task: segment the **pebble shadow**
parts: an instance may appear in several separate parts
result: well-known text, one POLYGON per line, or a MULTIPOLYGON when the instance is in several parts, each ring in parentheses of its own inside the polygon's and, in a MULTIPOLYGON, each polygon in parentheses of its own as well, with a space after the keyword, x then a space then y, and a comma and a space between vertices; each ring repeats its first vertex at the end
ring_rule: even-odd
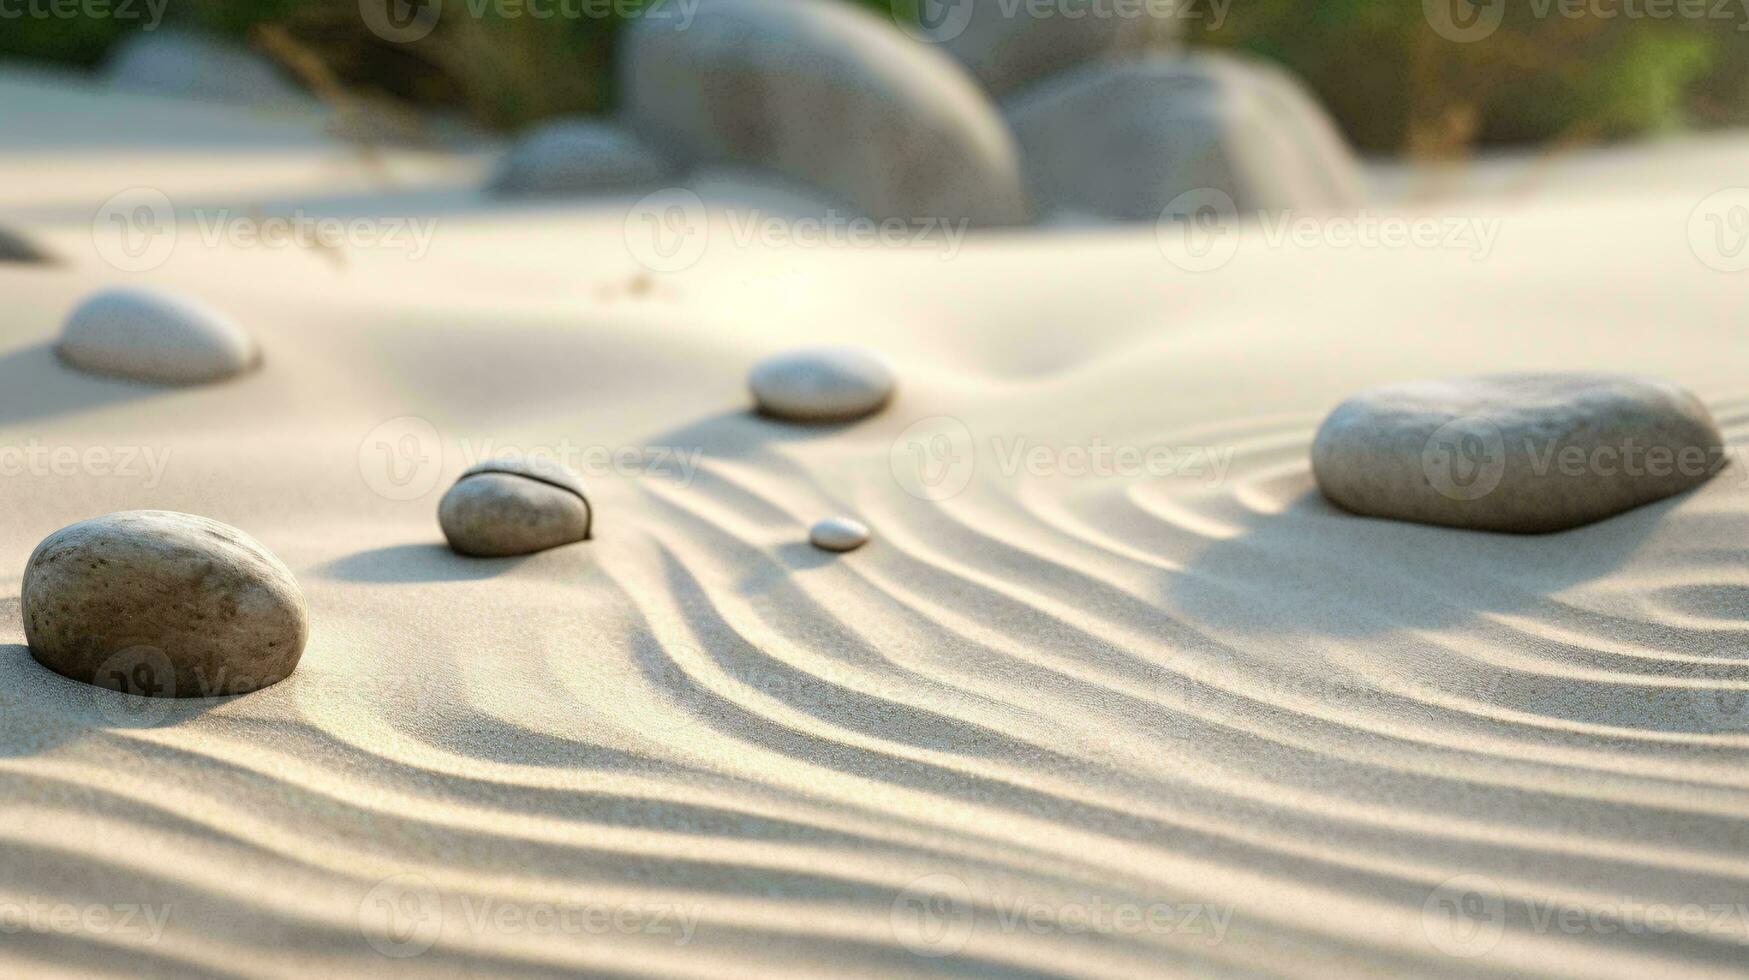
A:
POLYGON ((785 442, 821 439, 836 435, 863 424, 864 420, 827 423, 797 423, 776 418, 750 409, 730 410, 709 415, 646 440, 649 445, 688 447, 708 447, 710 456, 743 460, 769 457, 768 446, 785 442))
POLYGON ((0 757, 17 757, 38 754, 91 735, 107 732, 169 727, 185 723, 235 698, 150 698, 124 694, 66 678, 37 663, 23 643, 0 644, 0 710, 0 757))
POLYGON ((446 546, 434 543, 396 545, 359 552, 338 558, 318 570, 324 577, 343 581, 371 583, 403 583, 483 580, 499 576, 520 566, 536 556, 520 556, 504 558, 477 558, 458 555, 446 546))
POLYGON ((52 344, 45 342, 0 353, 0 425, 53 418, 99 407, 161 395, 174 389, 146 383, 91 375, 66 366, 55 353, 52 344), (68 375, 68 383, 42 384, 44 376, 68 375))
POLYGON ((1545 535, 1518 535, 1445 528, 1352 515, 1333 506, 1309 486, 1282 513, 1252 513, 1242 534, 1211 543, 1165 583, 1169 602, 1199 620, 1242 632, 1300 634, 1310 629, 1336 636, 1374 635, 1409 628, 1441 628, 1464 624, 1491 613, 1522 613, 1542 609, 1552 594, 1611 573, 1629 559, 1652 531, 1687 495, 1665 499, 1581 528, 1545 535))
POLYGON ((35 264, 54 264, 53 257, 32 241, 23 236, 4 227, 0 227, 0 263, 35 264))

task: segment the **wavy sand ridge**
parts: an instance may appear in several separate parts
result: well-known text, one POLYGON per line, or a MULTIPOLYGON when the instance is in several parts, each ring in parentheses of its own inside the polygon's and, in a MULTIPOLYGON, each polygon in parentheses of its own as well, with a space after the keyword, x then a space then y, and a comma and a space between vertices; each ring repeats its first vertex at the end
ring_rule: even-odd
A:
MULTIPOLYGON (((61 313, 102 276, 78 223, 44 227, 71 270, 0 273, 18 312, 0 328, 0 446, 151 447, 169 457, 161 473, 27 472, 5 482, 12 521, 0 523, 1 592, 43 534, 95 512, 150 505, 199 512, 247 528, 293 567, 308 594, 314 635, 297 674, 271 689, 228 702, 139 702, 73 684, 35 666, 15 625, 0 656, 1 948, 7 971, 233 974, 976 975, 1724 975, 1740 970, 1749 933, 1744 597, 1749 595, 1749 498, 1740 466, 1696 492, 1561 536, 1519 539, 1356 519, 1321 503, 1305 455, 1320 414, 1351 390, 1400 377, 1510 368, 1609 368, 1667 374, 1706 395, 1735 447, 1749 440, 1749 400, 1735 384, 1742 288, 1686 258, 1679 234, 1698 196, 1670 190, 1621 210, 1553 204, 1507 212, 1494 256, 1260 248, 1200 278, 1175 273, 1146 231, 990 240, 955 256, 733 251, 642 287, 613 204, 494 215, 463 193, 427 261, 359 254, 342 267, 286 256, 194 252, 153 274, 247 321, 270 353, 263 374, 229 385, 169 392, 74 375, 46 354, 61 313), (488 446, 670 449, 678 453, 588 475, 600 517, 596 542, 521 559, 470 561, 443 549, 433 513, 443 486, 488 446), (889 412, 856 425, 802 430, 747 415, 741 372, 771 350, 819 339, 822 327, 891 353, 905 385, 889 412), (861 552, 830 557, 805 545, 807 524, 831 512, 859 515, 877 535, 861 552), (1100 446, 1141 452, 1143 470, 1091 462, 1100 446), (383 482, 382 445, 427 491, 383 482), (402 455, 409 415, 429 423, 434 440, 402 455)), ((47 178, 11 160, 21 194, 47 178)))

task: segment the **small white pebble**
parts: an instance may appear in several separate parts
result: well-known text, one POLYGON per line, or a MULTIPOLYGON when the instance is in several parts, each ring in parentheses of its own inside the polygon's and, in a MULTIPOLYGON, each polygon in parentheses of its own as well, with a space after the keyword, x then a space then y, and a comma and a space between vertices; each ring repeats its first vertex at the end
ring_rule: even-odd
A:
POLYGON ((87 297, 68 316, 56 349, 64 362, 85 372, 167 384, 191 384, 215 381, 248 371, 260 361, 255 341, 234 320, 192 298, 141 285, 106 288, 87 297))
POLYGON ((810 528, 810 541, 814 546, 827 551, 846 552, 859 548, 869 540, 870 532, 867 526, 855 520, 844 517, 831 517, 820 520, 810 528))
POLYGON ((877 412, 892 399, 896 386, 894 370, 884 356, 859 346, 808 347, 769 357, 754 366, 749 375, 749 386, 759 411, 776 418, 805 423, 849 422, 877 412))

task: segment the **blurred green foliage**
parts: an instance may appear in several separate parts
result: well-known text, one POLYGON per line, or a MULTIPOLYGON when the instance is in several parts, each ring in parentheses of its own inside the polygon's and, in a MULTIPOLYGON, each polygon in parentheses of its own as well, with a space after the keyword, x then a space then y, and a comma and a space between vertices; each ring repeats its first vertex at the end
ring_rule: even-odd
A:
MULTIPOLYGON (((1499 28, 1482 40, 1460 43, 1436 33, 1421 2, 1380 0, 1245 0, 1233 3, 1219 29, 1209 30, 1194 19, 1188 41, 1247 50, 1292 67, 1319 93, 1359 146, 1374 151, 1449 157, 1477 144, 1576 142, 1624 137, 1701 122, 1733 122, 1749 118, 1749 87, 1723 80, 1732 64, 1745 62, 1744 11, 1733 6, 1734 20, 1630 18, 1626 9, 1648 9, 1642 0, 1591 0, 1580 9, 1555 0, 1509 4, 1499 28), (1726 114, 1698 112, 1696 102, 1709 90, 1726 114)), ((1469 0, 1440 0, 1464 6, 1469 0)))
MULTIPOLYGON (((1283 63, 1307 79, 1357 144, 1368 151, 1435 157, 1462 154, 1477 145, 1570 143, 1624 137, 1689 125, 1749 123, 1749 15, 1734 7, 1734 19, 1648 19, 1623 15, 1631 7, 1646 11, 1645 0, 1588 0, 1582 13, 1558 0, 1510 4, 1500 29, 1483 41, 1459 44, 1436 34, 1416 0, 1231 0, 1223 9, 1211 0, 1183 0, 1191 12, 1185 40, 1192 45, 1240 49, 1283 63)), ((611 104, 613 35, 619 24, 611 18, 532 16, 514 0, 442 0, 445 12, 429 35, 409 44, 373 36, 359 14, 359 0, 170 0, 168 22, 228 34, 264 49, 319 93, 455 108, 491 128, 513 128, 550 115, 601 111, 611 104)), ((10 20, 0 35, 0 54, 90 66, 139 22, 112 18, 10 20)), ((881 13, 898 0, 844 0, 881 13)))

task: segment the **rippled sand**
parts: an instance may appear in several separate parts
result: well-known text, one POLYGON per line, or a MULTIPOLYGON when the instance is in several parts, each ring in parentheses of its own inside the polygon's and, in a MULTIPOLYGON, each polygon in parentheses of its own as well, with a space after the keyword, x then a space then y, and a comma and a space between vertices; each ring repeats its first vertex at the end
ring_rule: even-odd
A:
POLYGON ((1 596, 15 597, 26 554, 56 527, 105 511, 152 506, 198 512, 245 528, 287 561, 308 594, 313 638, 294 677, 255 696, 200 703, 139 702, 59 679, 30 661, 11 598, 0 622, 0 960, 4 973, 638 975, 1379 975, 1700 976, 1741 971, 1747 954, 1749 471, 1737 465, 1698 492, 1561 536, 1518 539, 1356 519, 1319 502, 1306 453, 1321 413, 1355 388, 1419 376, 1508 369, 1623 369, 1667 375, 1705 397, 1735 446, 1749 433, 1744 281, 1699 263, 1687 237, 1695 205, 1736 178, 1741 142, 1645 153, 1632 188, 1596 176, 1632 169, 1604 162, 1534 173, 1534 194, 1444 213, 1498 223, 1493 251, 1270 246, 1255 233, 1220 271, 1191 275, 1165 259, 1151 230, 1020 234, 974 241, 959 252, 736 248, 720 220, 704 259, 680 274, 646 275, 625 248, 626 200, 500 209, 466 192, 481 163, 392 154, 375 170, 304 124, 10 83, 0 97, 41 117, 0 140, 0 215, 68 258, 55 270, 0 265, 1 596), (168 391, 77 375, 48 350, 64 311, 98 283, 144 280, 194 292, 249 326, 268 351, 264 372, 234 384, 168 391), (137 183, 165 188, 182 207, 436 216, 430 253, 207 247, 188 216, 170 260, 138 276, 105 266, 89 220, 109 194, 137 183), (509 447, 576 452, 595 491, 597 541, 519 560, 464 560, 441 547, 435 501, 476 454, 509 447), (905 387, 885 415, 816 431, 747 415, 744 369, 774 349, 821 340, 860 340, 894 357, 905 387), (877 535, 861 552, 829 557, 804 543, 812 520, 858 514, 877 535), (31 446, 77 450, 71 469, 28 456, 31 446), (78 143, 108 125, 116 147, 78 143))

